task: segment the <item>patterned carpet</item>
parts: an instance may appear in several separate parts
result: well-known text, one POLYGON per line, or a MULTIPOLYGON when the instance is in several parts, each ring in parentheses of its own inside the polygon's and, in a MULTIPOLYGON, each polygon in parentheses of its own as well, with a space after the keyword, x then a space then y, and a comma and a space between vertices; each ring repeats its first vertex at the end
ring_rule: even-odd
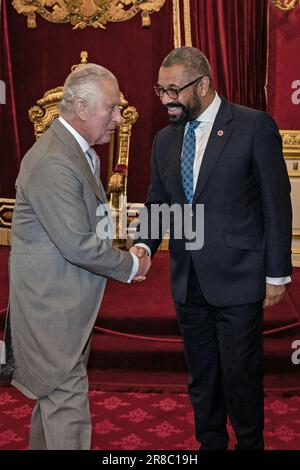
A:
MULTIPOLYGON (((110 393, 98 391, 90 391, 90 401, 93 424, 93 434, 92 449, 98 450, 197 450, 199 446, 194 437, 193 413, 188 398, 186 394, 125 393, 110 393)), ((266 426, 265 434, 267 450, 300 450, 300 397, 270 396, 265 398, 266 426)), ((25 450, 28 445, 28 437, 31 411, 33 403, 14 388, 0 388, 0 450, 25 450)), ((234 448, 235 438, 229 425, 230 441, 230 449, 234 448)))
MULTIPOLYGON (((187 393, 187 372, 184 359, 182 339, 179 332, 170 290, 169 267, 169 254, 165 252, 158 252, 155 258, 146 283, 127 285, 109 280, 96 323, 96 333, 93 338, 93 344, 88 368, 91 388, 104 391, 129 392, 167 392, 187 393), (106 330, 99 331, 99 327, 106 330)), ((266 309, 264 316, 264 328, 265 390, 293 391, 294 395, 300 392, 300 367, 291 362, 292 343, 300 338, 300 268, 294 268, 293 281, 288 287, 287 296, 277 305, 266 309)), ((8 299, 8 283, 7 260, 9 252, 8 247, 0 247, 0 340, 2 339, 5 322, 5 311, 8 299)))

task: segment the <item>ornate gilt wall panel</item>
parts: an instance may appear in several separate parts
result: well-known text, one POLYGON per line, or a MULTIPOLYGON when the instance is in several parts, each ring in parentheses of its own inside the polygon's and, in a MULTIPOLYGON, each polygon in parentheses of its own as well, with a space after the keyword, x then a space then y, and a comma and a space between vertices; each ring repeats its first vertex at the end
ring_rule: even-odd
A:
POLYGON ((300 4, 299 0, 273 0, 273 2, 274 6, 283 11, 289 11, 293 9, 298 5, 300 4))
POLYGON ((293 209, 293 243, 292 245, 293 261, 294 266, 300 266, 300 131, 290 130, 282 130, 281 132, 283 143, 284 154, 288 170, 292 188, 291 193, 293 209))
POLYGON ((18 13, 26 15, 28 28, 37 28, 36 15, 39 15, 48 21, 55 23, 71 23, 74 29, 80 28, 82 29, 88 26, 105 29, 107 23, 112 22, 120 22, 130 20, 136 15, 140 13, 142 18, 142 27, 149 27, 151 23, 150 19, 150 15, 160 10, 164 5, 167 0, 13 0, 12 4, 18 13))

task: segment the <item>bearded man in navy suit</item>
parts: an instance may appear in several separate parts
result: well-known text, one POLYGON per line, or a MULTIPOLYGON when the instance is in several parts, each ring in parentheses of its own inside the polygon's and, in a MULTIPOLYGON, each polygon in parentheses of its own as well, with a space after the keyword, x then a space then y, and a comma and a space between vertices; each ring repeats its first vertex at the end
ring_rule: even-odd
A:
MULTIPOLYGON (((185 354, 190 376, 189 391, 195 414, 196 436, 203 450, 224 450, 228 447, 227 417, 229 416, 237 438, 237 449, 264 449, 263 358, 263 307, 276 304, 283 298, 286 284, 291 281, 291 226, 292 214, 290 196, 290 184, 282 152, 282 143, 276 124, 267 113, 229 103, 218 95, 214 88, 210 66, 205 56, 196 48, 184 47, 172 50, 162 63, 155 91, 168 112, 171 124, 158 132, 154 140, 152 159, 152 179, 145 206, 149 227, 153 227, 153 209, 155 205, 188 209, 182 219, 182 237, 176 236, 180 224, 171 220, 170 233, 171 282, 176 311, 184 341, 185 354), (193 246, 185 233, 189 218, 195 234, 203 233, 203 244, 193 246), (197 217, 199 206, 204 208, 204 219, 197 217)), ((153 255, 158 248, 164 231, 160 223, 161 234, 156 239, 148 233, 139 237, 131 249, 137 256, 153 255)))

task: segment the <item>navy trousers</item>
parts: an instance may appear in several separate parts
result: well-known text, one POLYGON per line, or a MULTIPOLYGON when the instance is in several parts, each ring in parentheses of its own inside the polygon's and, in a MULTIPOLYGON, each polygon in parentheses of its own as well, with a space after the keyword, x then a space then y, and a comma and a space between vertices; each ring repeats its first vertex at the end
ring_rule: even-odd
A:
POLYGON ((205 300, 192 263, 191 265, 186 303, 175 303, 177 315, 184 342, 185 355, 189 373, 189 394, 194 409, 196 437, 201 444, 201 450, 223 450, 227 449, 229 439, 226 424, 229 417, 237 439, 237 448, 243 450, 264 448, 263 430, 264 426, 263 358, 263 313, 262 302, 234 306, 216 307, 210 304, 205 300))

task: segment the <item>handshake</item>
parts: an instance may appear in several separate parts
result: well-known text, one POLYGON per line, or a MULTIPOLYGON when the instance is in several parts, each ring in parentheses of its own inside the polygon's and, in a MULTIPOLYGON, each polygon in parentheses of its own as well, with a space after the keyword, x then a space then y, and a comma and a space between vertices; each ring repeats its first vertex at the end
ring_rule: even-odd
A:
POLYGON ((151 258, 145 248, 137 246, 132 246, 129 251, 133 254, 137 256, 139 261, 139 267, 135 277, 134 277, 133 281, 136 282, 140 282, 145 280, 146 279, 146 275, 148 272, 151 266, 151 258))

